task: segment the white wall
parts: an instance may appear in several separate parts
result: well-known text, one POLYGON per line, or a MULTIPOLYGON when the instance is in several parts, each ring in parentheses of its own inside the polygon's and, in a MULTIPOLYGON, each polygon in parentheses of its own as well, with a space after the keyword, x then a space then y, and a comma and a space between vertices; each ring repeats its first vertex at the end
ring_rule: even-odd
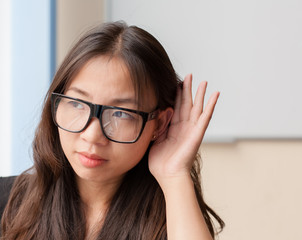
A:
POLYGON ((11 81, 10 83, 11 75, 11 0, 2 0, 0 3, 0 31, 1 35, 0 42, 0 101, 1 112, 0 123, 0 133, 1 159, 0 176, 10 174, 11 166, 11 106, 11 81))
POLYGON ((165 47, 178 73, 183 77, 189 73, 193 72, 193 83, 195 90, 200 81, 207 79, 209 91, 220 90, 221 94, 215 117, 212 121, 216 128, 210 127, 206 137, 207 140, 222 141, 229 141, 247 138, 295 138, 302 139, 302 80, 302 73, 301 69, 302 61, 302 1, 292 0, 283 1, 257 0, 251 1, 225 0, 189 0, 183 1, 167 0, 163 1, 157 0, 150 1, 146 0, 108 0, 109 8, 108 20, 124 20, 128 23, 140 26, 155 35, 165 47))
POLYGON ((50 29, 51 25, 50 8, 50 4, 51 0, 42 1, 38 0, 30 0, 24 1, 12 0, 12 94, 12 170, 12 174, 19 174, 32 165, 31 146, 35 129, 40 118, 42 104, 51 79, 51 34, 50 29))
POLYGON ((50 10, 50 0, 45 1, 35 0, 22 1, 14 0, 1 1, 0 9, 1 23, 0 22, 1 36, 0 40, 1 42, 1 63, 0 67, 1 71, 1 112, 1 138, 0 150, 1 154, 0 165, 0 175, 16 175, 27 169, 32 165, 31 146, 35 129, 40 117, 41 107, 45 94, 50 82, 51 76, 51 57, 50 10))

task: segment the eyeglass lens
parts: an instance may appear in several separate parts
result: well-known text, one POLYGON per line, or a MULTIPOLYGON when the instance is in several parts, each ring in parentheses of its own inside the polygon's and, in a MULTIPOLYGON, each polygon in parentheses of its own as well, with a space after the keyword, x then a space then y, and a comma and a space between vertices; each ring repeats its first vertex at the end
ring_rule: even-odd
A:
MULTIPOLYGON (((111 108, 105 108, 102 113, 102 122, 101 122, 104 133, 109 139, 120 142, 128 142, 135 141, 139 135, 142 128, 143 123, 143 119, 141 115, 128 111, 119 109, 111 108)), ((68 131, 75 132, 79 132, 83 130, 88 122, 90 117, 91 109, 89 105, 83 102, 72 99, 61 97, 57 97, 55 102, 55 106, 56 111, 55 115, 55 119, 58 125, 62 128, 68 131)))

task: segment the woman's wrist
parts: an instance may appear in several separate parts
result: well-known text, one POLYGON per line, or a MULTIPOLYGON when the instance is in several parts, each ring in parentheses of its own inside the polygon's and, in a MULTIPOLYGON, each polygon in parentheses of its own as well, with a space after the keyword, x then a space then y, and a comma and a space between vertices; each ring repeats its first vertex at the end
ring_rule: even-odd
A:
POLYGON ((197 200, 193 182, 190 174, 186 174, 182 175, 176 176, 165 179, 161 184, 166 204, 167 222, 168 239, 201 239, 212 240, 212 238, 204 218, 197 200))
POLYGON ((189 172, 185 172, 175 175, 171 175, 159 178, 157 178, 157 180, 165 196, 173 193, 173 195, 178 192, 181 192, 183 188, 193 187, 194 189, 194 185, 191 176, 189 172))

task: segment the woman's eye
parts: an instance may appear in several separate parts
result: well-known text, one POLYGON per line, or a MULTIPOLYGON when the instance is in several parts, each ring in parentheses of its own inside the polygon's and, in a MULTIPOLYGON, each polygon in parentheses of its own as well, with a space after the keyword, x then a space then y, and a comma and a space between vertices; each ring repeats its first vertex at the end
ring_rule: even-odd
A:
POLYGON ((67 102, 70 104, 68 105, 70 105, 74 108, 79 109, 83 109, 84 107, 80 102, 72 101, 67 102))
POLYGON ((130 114, 126 112, 120 111, 115 111, 113 114, 114 117, 126 119, 133 119, 133 116, 130 114))

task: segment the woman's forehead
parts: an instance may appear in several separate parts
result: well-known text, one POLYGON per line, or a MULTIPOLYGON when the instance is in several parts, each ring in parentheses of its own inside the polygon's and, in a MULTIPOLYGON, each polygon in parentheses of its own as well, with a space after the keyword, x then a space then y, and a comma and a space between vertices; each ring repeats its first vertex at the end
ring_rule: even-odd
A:
POLYGON ((69 82, 66 91, 75 90, 84 92, 88 96, 90 101, 97 102, 104 101, 105 98, 108 101, 119 102, 117 101, 124 102, 129 101, 136 102, 137 107, 152 108, 156 107, 156 101, 153 87, 147 85, 151 84, 144 80, 145 76, 138 76, 132 72, 120 57, 97 56, 89 60, 69 82))

